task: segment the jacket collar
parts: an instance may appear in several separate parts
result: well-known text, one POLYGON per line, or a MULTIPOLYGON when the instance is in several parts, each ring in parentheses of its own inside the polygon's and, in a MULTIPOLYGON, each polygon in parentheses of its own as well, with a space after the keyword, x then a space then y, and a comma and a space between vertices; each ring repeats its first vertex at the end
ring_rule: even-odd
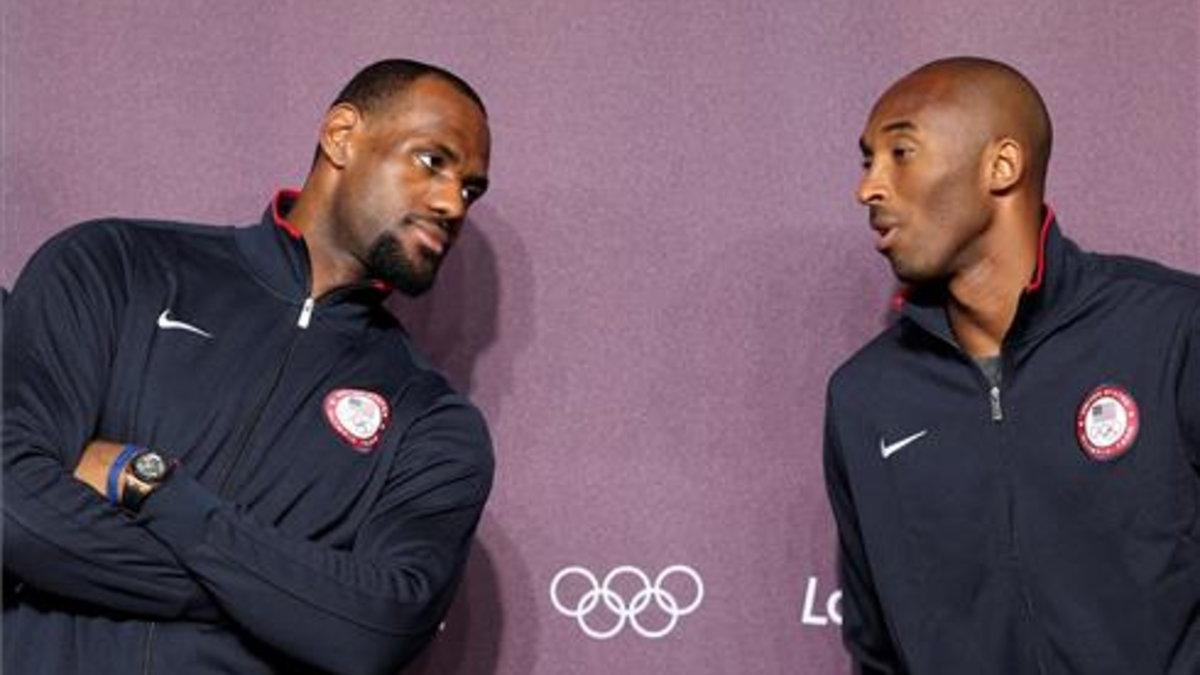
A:
MULTIPOLYGON (((283 189, 276 194, 257 225, 235 230, 235 240, 245 263, 259 280, 276 294, 293 304, 302 305, 311 293, 310 263, 306 243, 300 230, 285 217, 300 192, 294 189, 283 189)), ((345 316, 358 315, 374 306, 381 304, 392 289, 382 282, 367 281, 337 289, 318 299, 318 313, 333 316, 345 316)))
MULTIPOLYGON (((1074 243, 1062 235, 1052 208, 1046 206, 1039 241, 1037 267, 1028 285, 1023 289, 1016 315, 1004 340, 1005 350, 1019 349, 1028 345, 1063 321, 1082 291, 1082 273, 1085 262, 1084 255, 1074 243)), ((915 288, 906 292, 901 311, 901 318, 957 347, 945 309, 948 292, 944 284, 934 284, 927 287, 915 288)))

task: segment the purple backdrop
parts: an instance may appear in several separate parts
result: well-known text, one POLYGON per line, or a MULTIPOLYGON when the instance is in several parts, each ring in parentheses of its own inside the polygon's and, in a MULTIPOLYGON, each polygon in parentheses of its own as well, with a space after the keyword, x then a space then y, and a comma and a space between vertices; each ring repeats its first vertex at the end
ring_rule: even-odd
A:
MULTIPOLYGON (((434 293, 417 303, 396 302, 422 344, 487 413, 498 446, 497 483, 459 600, 418 673, 828 673, 846 670, 828 602, 834 590, 832 531, 819 474, 824 381, 835 366, 881 327, 892 282, 852 193, 860 169, 856 140, 874 97, 897 76, 932 58, 964 52, 998 57, 1024 70, 1041 87, 1057 125, 1050 194, 1066 232, 1090 248, 1131 252, 1200 271, 1200 4, 1193 0, 980 3, 957 0, 836 3, 782 0, 740 3, 466 2, 41 1, 3 4, 2 235, 0 282, 9 285, 36 245, 73 221, 112 213, 244 224, 255 220, 276 186, 299 184, 311 156, 319 116, 338 88, 359 66, 383 56, 409 56, 448 65, 476 84, 489 104, 495 140, 492 193, 473 211, 472 224, 434 293), (634 565, 652 578, 671 565, 686 565, 703 579, 704 600, 659 640, 645 637, 628 621, 612 639, 596 640, 553 606, 549 588, 556 573, 575 564, 602 576, 621 565, 634 565)), ((697 592, 685 572, 665 579, 664 589, 683 607, 697 592)), ((581 574, 568 574, 558 588, 563 605, 573 609, 586 587, 581 574)), ((652 601, 636 619, 645 634, 670 624, 652 601)), ((633 573, 613 581, 615 597, 631 602, 641 585, 633 573)), ((586 619, 595 631, 615 626, 602 601, 586 619)))

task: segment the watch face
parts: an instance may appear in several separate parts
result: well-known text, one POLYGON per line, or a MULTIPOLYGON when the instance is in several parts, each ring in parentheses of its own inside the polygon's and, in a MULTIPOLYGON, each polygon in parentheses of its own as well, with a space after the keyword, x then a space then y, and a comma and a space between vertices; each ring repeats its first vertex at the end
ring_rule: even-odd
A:
POLYGON ((162 480, 167 472, 167 465, 162 455, 152 451, 139 454, 133 461, 133 473, 136 478, 143 481, 154 483, 162 480))

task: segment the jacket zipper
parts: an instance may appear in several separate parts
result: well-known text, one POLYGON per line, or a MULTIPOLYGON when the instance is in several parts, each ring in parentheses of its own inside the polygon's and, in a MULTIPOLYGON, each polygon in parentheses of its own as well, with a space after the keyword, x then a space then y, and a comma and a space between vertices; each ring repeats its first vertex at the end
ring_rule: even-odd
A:
MULTIPOLYGON (((963 357, 974 367, 986 387, 991 421, 998 424, 1004 420, 1004 415, 1002 403, 1001 390, 999 383, 994 383, 981 366, 968 354, 960 348, 958 348, 963 357)), ((1003 357, 1001 354, 1000 358, 1001 382, 1003 375, 1003 357)))
MULTIPOLYGON (((242 425, 245 430, 241 438, 234 456, 227 464, 218 482, 218 495, 229 496, 229 489, 234 470, 239 463, 257 427, 267 403, 277 388, 300 334, 298 331, 290 341, 283 357, 278 364, 271 378, 271 383, 254 407, 253 412, 242 425)), ((315 307, 315 299, 310 295, 305 299, 296 323, 301 332, 309 327, 315 307)), ((150 675, 152 651, 156 622, 151 622, 148 627, 144 651, 143 674, 150 675)))
MULTIPOLYGON (((1036 632, 1036 610, 1023 571, 1020 540, 1016 525, 1015 503, 1009 501, 1007 516, 1012 559, 1016 569, 1015 572, 1025 618, 1032 631, 1036 632)), ((996 424, 1004 422, 1004 413, 1002 403, 1000 384, 991 383, 985 375, 984 379, 989 382, 988 395, 991 421, 996 424)), ((1045 666, 1039 644, 1034 653, 1039 673, 1045 673, 1045 666)), ((1010 483, 1013 477, 1007 458, 1004 458, 1006 469, 1010 483)), ((1003 373, 1003 351, 1002 349, 1001 364, 1001 373, 1003 373)), ((1003 382, 1003 374, 999 380, 1003 382)))
POLYGON ((151 659, 152 653, 151 649, 153 641, 156 626, 156 622, 151 622, 148 626, 144 652, 144 659, 142 671, 144 675, 150 675, 151 671, 151 659))
MULTIPOLYGON (((271 377, 269 385, 252 410, 243 425, 244 431, 238 443, 234 456, 226 465, 218 482, 218 494, 225 497, 231 496, 230 486, 237 467, 245 453, 250 441, 260 422, 264 411, 278 386, 291 355, 300 336, 300 332, 296 332, 290 341, 282 358, 278 363, 271 377)), ((315 307, 315 299, 310 295, 304 302, 296 326, 302 331, 309 327, 315 307)))
POLYGON ((302 329, 307 329, 311 320, 311 317, 314 309, 315 301, 313 297, 309 296, 304 303, 299 317, 297 322, 297 326, 302 329))

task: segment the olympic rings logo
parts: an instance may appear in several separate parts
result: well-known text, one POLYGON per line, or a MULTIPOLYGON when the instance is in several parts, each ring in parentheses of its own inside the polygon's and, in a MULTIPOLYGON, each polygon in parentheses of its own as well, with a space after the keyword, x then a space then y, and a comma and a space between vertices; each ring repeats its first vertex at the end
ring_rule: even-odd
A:
POLYGON ((642 637, 650 639, 662 638, 674 630, 680 618, 694 612, 703 601, 704 589, 702 579, 694 569, 685 565, 674 565, 662 570, 652 582, 646 573, 634 566, 624 565, 613 569, 600 582, 590 570, 580 566, 569 566, 559 571, 552 579, 549 590, 551 602, 558 612, 575 620, 586 635, 597 640, 607 640, 619 634, 627 622, 642 637), (693 599, 682 607, 675 596, 665 588, 664 584, 673 574, 690 578, 695 589, 693 599), (565 604, 559 594, 559 587, 565 578, 578 575, 590 586, 572 606, 565 604), (624 576, 632 576, 641 585, 628 602, 613 587, 614 581, 624 576), (588 619, 602 602, 606 611, 616 617, 615 623, 605 628, 595 628, 588 619), (650 607, 651 602, 667 617, 666 622, 660 627, 647 627, 639 617, 650 607))

